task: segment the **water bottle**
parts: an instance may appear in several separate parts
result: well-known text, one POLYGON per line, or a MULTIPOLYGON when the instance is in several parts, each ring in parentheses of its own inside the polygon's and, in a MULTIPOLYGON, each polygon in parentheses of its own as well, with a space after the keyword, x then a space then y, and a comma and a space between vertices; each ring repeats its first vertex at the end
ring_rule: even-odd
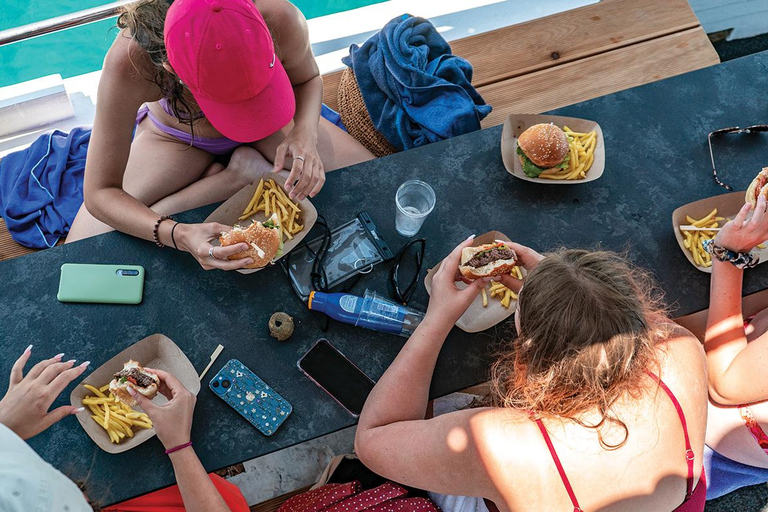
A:
POLYGON ((338 321, 352 325, 405 337, 409 337, 424 318, 424 314, 416 310, 393 302, 384 298, 372 291, 366 290, 364 297, 354 295, 346 293, 335 293, 311 292, 308 301, 308 306, 310 310, 321 312, 338 321))

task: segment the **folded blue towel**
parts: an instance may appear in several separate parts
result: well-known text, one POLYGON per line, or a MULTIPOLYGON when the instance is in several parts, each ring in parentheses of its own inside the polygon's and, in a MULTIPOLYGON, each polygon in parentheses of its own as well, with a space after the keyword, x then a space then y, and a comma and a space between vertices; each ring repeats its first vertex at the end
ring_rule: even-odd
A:
POLYGON ((428 20, 406 14, 392 20, 360 47, 352 44, 349 55, 342 60, 352 68, 366 106, 375 128, 400 150, 416 147, 480 129, 480 122, 491 110, 471 84, 473 66, 465 59, 452 55, 450 46, 428 20))
POLYGON ((66 235, 83 201, 83 179, 87 149, 91 133, 91 129, 75 128, 68 134, 58 130, 40 137, 27 149, 9 154, 0 160, 0 211, 14 240, 27 247, 40 249, 54 246, 60 238, 66 235))
POLYGON ((705 444, 703 462, 707 477, 707 500, 715 499, 743 487, 755 485, 768 482, 768 469, 750 466, 730 459, 713 450, 705 444))

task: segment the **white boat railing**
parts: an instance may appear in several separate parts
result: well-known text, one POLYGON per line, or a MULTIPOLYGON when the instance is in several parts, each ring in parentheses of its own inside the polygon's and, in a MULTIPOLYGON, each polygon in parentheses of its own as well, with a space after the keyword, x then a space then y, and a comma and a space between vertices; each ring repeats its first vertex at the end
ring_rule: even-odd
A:
POLYGON ((0 31, 0 46, 17 42, 75 27, 99 21, 117 16, 123 7, 140 2, 144 0, 119 0, 108 4, 48 19, 13 28, 0 31))

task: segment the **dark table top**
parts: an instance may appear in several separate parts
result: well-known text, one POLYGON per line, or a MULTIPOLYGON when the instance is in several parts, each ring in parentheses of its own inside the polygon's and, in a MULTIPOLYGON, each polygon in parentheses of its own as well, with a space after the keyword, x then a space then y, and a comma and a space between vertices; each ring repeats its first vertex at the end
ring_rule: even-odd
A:
MULTIPOLYGON (((351 219, 362 208, 368 211, 395 252, 407 240, 394 232, 394 193, 401 182, 415 177, 429 182, 437 193, 437 204, 420 233, 428 239, 426 258, 430 267, 470 234, 496 229, 542 252, 563 246, 626 250, 632 260, 653 272, 677 316, 707 307, 709 276, 691 267, 678 247, 671 226, 671 212, 682 204, 724 192, 711 178, 706 134, 715 128, 768 122, 768 53, 764 53, 560 109, 557 114, 594 119, 602 125, 607 153, 605 174, 594 183, 552 187, 518 180, 505 172, 500 158, 500 126, 330 173, 324 189, 314 203, 332 227, 351 219)), ((115 232, 0 263, 0 345, 0 392, 4 393, 11 364, 30 342, 36 359, 64 352, 67 358, 92 361, 93 369, 134 342, 159 331, 178 343, 198 370, 204 367, 218 342, 227 347, 207 376, 211 377, 231 358, 238 358, 293 404, 293 414, 273 437, 264 437, 204 385, 199 395, 193 429, 195 448, 207 470, 214 470, 347 427, 355 421, 296 369, 296 361, 319 338, 325 336, 369 375, 378 379, 403 345, 404 339, 334 323, 327 334, 294 294, 278 267, 251 275, 202 270, 190 256, 115 232), (139 264, 146 268, 145 300, 138 306, 60 304, 56 299, 60 264, 67 262, 139 264), (298 324, 291 340, 280 343, 268 336, 267 319, 278 309, 290 313, 298 324)), ((91 494, 108 504, 174 483, 172 469, 156 438, 128 452, 112 456, 98 449, 73 418, 67 418, 29 442, 44 458, 75 479, 90 475, 91 494), (125 473, 141 466, 143 478, 124 478, 125 473)), ((484 333, 469 334, 454 328, 444 347, 433 379, 432 396, 438 396, 484 381, 494 347, 512 334, 511 319, 484 333)), ((729 136, 716 147, 722 177, 743 190, 766 161, 767 135, 729 136)), ((388 264, 382 264, 351 290, 361 295, 366 287, 386 293, 388 264)), ((768 287, 768 264, 747 273, 744 291, 749 293, 768 287)), ((201 221, 214 207, 207 207, 180 215, 187 222, 201 221)), ((421 285, 411 305, 424 310, 429 297, 421 285)), ((67 403, 69 387, 54 405, 67 403)))

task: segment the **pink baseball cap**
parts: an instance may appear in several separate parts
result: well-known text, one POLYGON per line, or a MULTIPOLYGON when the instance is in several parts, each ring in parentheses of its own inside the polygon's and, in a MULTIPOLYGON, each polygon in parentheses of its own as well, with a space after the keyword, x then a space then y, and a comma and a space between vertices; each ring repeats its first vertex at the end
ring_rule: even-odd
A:
POLYGON ((239 142, 253 142, 265 138, 288 124, 295 114, 295 98, 291 83, 280 61, 275 54, 273 40, 264 19, 251 0, 176 0, 168 10, 164 28, 164 37, 169 61, 175 72, 188 87, 205 115, 214 127, 226 137, 239 142))

